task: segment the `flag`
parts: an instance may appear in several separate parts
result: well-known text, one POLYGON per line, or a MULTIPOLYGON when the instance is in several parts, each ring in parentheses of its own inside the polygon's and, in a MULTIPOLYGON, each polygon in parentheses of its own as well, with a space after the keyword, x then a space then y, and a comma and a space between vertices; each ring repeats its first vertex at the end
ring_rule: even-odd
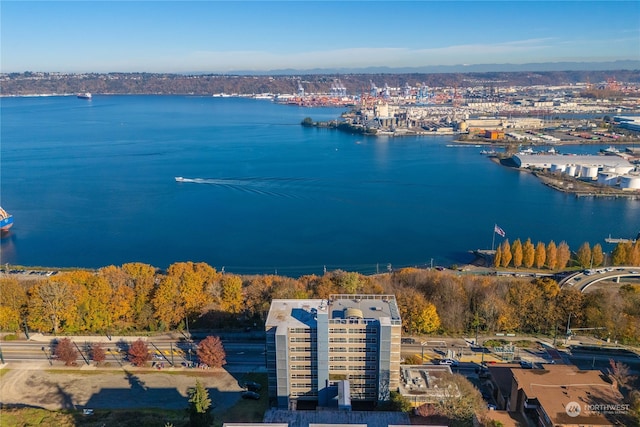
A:
POLYGON ((505 237, 506 235, 505 231, 496 224, 494 226, 494 233, 496 233, 500 235, 501 237, 505 237))

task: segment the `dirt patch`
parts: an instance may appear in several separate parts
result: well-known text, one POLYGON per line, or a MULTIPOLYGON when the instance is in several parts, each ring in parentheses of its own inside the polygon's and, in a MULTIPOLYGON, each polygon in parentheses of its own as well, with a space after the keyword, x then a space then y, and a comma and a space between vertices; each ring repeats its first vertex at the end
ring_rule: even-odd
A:
POLYGON ((214 406, 214 412, 222 412, 236 404, 240 397, 241 389, 236 378, 223 369, 191 372, 165 372, 126 370, 100 371, 31 370, 18 369, 10 371, 3 376, 0 386, 0 403, 5 405, 30 406, 53 410, 62 409, 81 409, 86 408, 101 409, 146 408, 180 409, 188 407, 188 390, 195 385, 196 379, 200 380, 207 389, 214 406))

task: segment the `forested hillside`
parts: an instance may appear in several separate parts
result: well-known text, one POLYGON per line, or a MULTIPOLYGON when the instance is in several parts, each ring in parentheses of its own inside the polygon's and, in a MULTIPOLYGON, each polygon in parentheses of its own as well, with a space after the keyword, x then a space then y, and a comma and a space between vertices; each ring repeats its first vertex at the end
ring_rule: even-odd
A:
POLYGON ((69 94, 88 91, 97 94, 182 94, 209 95, 221 93, 246 95, 262 93, 285 94, 297 93, 299 83, 309 93, 327 93, 338 79, 350 95, 368 92, 372 82, 378 87, 401 87, 407 84, 414 86, 424 83, 430 87, 466 87, 487 85, 495 88, 512 86, 561 85, 591 82, 595 84, 613 78, 619 82, 640 83, 640 70, 615 70, 609 71, 493 72, 476 73, 392 74, 323 74, 258 76, 242 75, 194 75, 141 73, 73 74, 32 72, 1 74, 0 79, 1 95, 69 94))

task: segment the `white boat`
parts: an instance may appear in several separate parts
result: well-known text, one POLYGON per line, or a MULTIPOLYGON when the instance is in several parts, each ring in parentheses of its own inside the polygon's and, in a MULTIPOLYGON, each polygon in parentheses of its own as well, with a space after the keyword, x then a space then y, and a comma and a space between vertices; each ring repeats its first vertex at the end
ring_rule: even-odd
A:
POLYGON ((185 178, 181 177, 175 177, 175 181, 178 182, 184 182, 185 180, 185 178))
POLYGON ((80 99, 92 99, 92 94, 89 92, 83 92, 85 93, 80 93, 76 96, 80 99))

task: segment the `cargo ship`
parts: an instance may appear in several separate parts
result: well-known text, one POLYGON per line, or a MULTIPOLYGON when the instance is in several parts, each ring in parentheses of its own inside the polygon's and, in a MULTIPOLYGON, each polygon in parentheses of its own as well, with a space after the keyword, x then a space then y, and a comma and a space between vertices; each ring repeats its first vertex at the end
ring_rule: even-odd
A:
POLYGON ((0 206, 0 230, 2 231, 6 231, 10 229, 13 225, 13 216, 9 214, 3 209, 0 206))

